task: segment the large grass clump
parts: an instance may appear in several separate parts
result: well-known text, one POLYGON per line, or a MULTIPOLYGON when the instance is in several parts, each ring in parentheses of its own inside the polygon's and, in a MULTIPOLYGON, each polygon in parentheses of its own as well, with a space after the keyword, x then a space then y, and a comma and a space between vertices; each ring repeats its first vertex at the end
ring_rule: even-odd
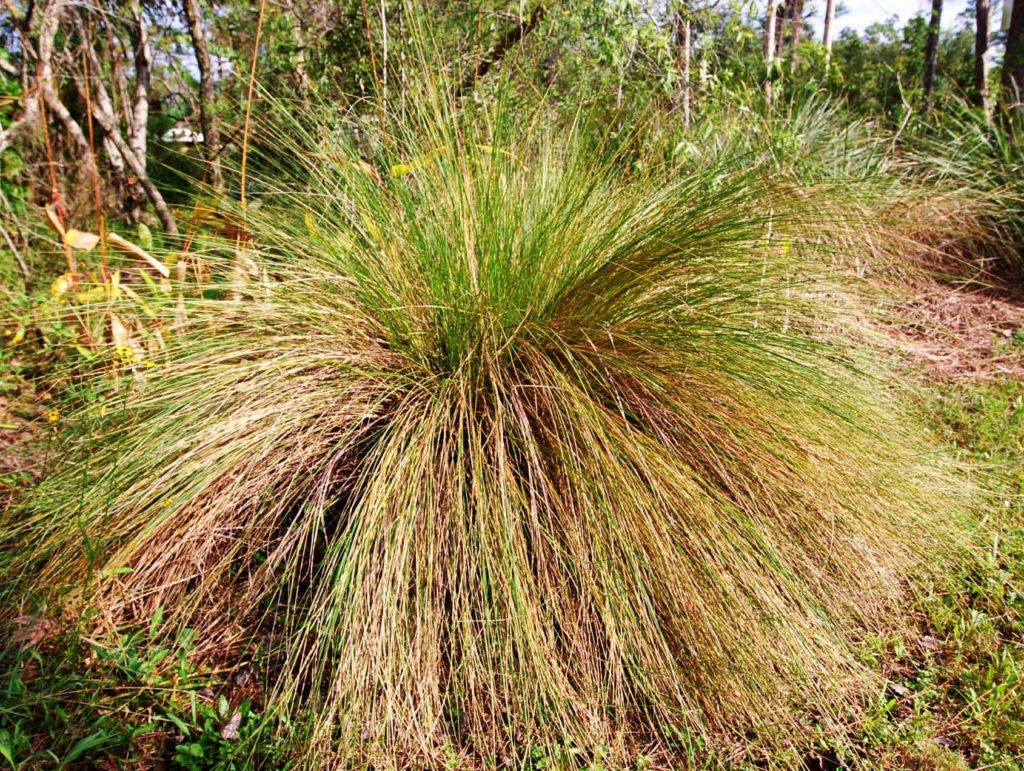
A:
POLYGON ((1014 278, 1024 275, 1024 122, 1016 110, 997 111, 994 117, 965 104, 953 103, 939 122, 923 128, 907 142, 906 155, 912 169, 936 190, 955 190, 977 202, 979 209, 974 226, 964 227, 955 242, 965 254, 986 270, 1014 278))
POLYGON ((251 639, 273 648, 268 712, 310 722, 307 750, 322 763, 438 764, 453 753, 494 765, 561 748, 578 763, 600 756, 624 763, 641 750, 678 751, 737 736, 796 742, 805 726, 850 720, 858 697, 874 684, 853 653, 858 638, 892 626, 907 575, 936 568, 947 556, 956 493, 863 355, 843 338, 844 289, 827 272, 828 214, 812 191, 773 182, 765 169, 723 159, 684 176, 662 167, 631 175, 572 130, 560 136, 493 118, 468 124, 436 104, 436 115, 383 131, 373 167, 337 136, 319 144, 299 129, 278 150, 279 175, 265 171, 262 202, 247 213, 246 272, 222 267, 216 247, 198 255, 215 280, 167 313, 176 328, 157 367, 137 367, 68 419, 63 463, 3 525, 7 585, 59 607, 98 608, 105 623, 140 623, 161 607, 168 631, 185 624, 201 629, 199 655, 220 661, 251 639))

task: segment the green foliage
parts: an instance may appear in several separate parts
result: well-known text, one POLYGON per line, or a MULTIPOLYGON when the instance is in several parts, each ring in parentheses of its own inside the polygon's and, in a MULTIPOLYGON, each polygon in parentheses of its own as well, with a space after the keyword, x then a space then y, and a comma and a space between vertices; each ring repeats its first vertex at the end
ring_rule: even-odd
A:
POLYGON ((1021 582, 1024 545, 1024 383, 1008 380, 999 382, 946 385, 928 390, 921 401, 948 442, 987 476, 988 501, 981 529, 984 539, 983 561, 955 577, 935 584, 919 602, 923 616, 920 633, 909 642, 892 644, 887 665, 907 691, 903 696, 884 695, 877 716, 865 726, 865 736, 872 755, 891 764, 894 758, 942 755, 939 746, 946 745, 945 763, 955 768, 974 767, 1014 768, 1024 749, 1024 656, 1013 642, 1024 633, 1024 586, 1021 582))
MULTIPOLYGON (((222 739, 222 728, 236 710, 240 717, 238 736, 255 736, 263 729, 261 719, 246 699, 232 712, 223 695, 213 704, 203 695, 218 678, 197 672, 188 661, 195 647, 196 630, 185 629, 164 638, 160 612, 144 628, 104 635, 101 641, 92 638, 83 628, 41 615, 17 619, 17 645, 6 650, 0 662, 0 756, 14 769, 49 769, 96 767, 108 757, 137 763, 155 753, 173 755, 173 769, 252 768, 255 763, 251 748, 243 751, 237 738, 222 739)), ((285 768, 283 750, 266 736, 260 744, 262 762, 270 761, 279 752, 274 767, 285 768)))
POLYGON ((215 707, 201 703, 195 709, 196 728, 189 734, 187 740, 177 743, 172 761, 175 767, 190 771, 205 771, 209 769, 221 769, 228 771, 252 768, 253 757, 245 745, 267 740, 266 736, 259 734, 260 726, 249 702, 244 700, 236 709, 232 709, 226 698, 221 695, 215 707), (225 738, 223 726, 234 726, 233 720, 239 722, 230 739, 225 738))
MULTIPOLYGON (((925 43, 928 36, 927 21, 923 15, 916 15, 901 29, 897 26, 895 18, 870 25, 861 35, 849 29, 843 31, 835 42, 833 58, 834 67, 828 86, 835 96, 845 102, 853 114, 874 117, 898 126, 902 123, 908 111, 921 110, 925 43)), ((972 32, 963 25, 941 35, 939 50, 939 72, 937 99, 942 103, 950 99, 964 98, 972 89, 972 32)))

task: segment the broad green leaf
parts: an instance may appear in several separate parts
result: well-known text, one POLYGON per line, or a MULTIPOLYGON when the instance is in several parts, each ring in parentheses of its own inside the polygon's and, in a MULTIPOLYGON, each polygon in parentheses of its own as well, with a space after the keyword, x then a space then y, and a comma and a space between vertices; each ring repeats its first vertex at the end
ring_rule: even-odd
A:
POLYGON ((114 735, 112 732, 101 729, 77 741, 68 753, 63 760, 62 765, 68 765, 85 754, 109 744, 114 735))
POLYGON ((144 222, 139 222, 137 226, 138 237, 138 241, 141 247, 146 250, 151 250, 153 247, 153 237, 150 229, 144 222))
POLYGON ((12 768, 16 768, 17 764, 15 763, 11 737, 9 732, 5 729, 0 729, 0 754, 10 764, 12 768))

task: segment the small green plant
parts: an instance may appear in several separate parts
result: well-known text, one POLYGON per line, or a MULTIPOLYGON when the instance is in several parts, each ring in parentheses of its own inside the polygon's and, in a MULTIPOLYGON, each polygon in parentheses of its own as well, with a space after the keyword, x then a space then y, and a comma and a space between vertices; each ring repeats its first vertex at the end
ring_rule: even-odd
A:
POLYGON ((253 733, 255 724, 250 702, 245 700, 235 709, 231 708, 227 700, 222 696, 217 702, 216 708, 201 703, 196 706, 193 721, 197 730, 189 731, 186 740, 176 745, 173 761, 177 767, 190 771, 206 771, 213 768, 229 771, 249 768, 250 757, 247 751, 240 748, 239 740, 253 733))
POLYGON ((43 618, 23 619, 22 647, 7 651, 0 661, 0 759, 14 769, 50 769, 93 767, 110 757, 126 762, 142 761, 155 753, 174 757, 175 767, 194 769, 272 767, 286 769, 288 746, 271 739, 261 714, 253 709, 251 698, 241 698, 232 710, 223 691, 215 700, 210 685, 218 682, 217 676, 197 671, 190 661, 195 646, 196 632, 185 628, 165 637, 162 612, 156 612, 147 625, 106 635, 86 634, 78 627, 59 628, 57 620, 43 618), (247 739, 257 746, 242 750, 247 739))
POLYGON ((1024 719, 1021 675, 1024 659, 1014 642, 1024 631, 1024 590, 1019 580, 1024 559, 1024 499, 1019 481, 1024 465, 1024 423, 1021 419, 1022 383, 1008 380, 999 382, 949 384, 926 390, 922 405, 949 443, 986 478, 986 513, 979 534, 983 539, 983 559, 964 570, 928 587, 915 605, 920 617, 919 628, 899 650, 880 641, 865 644, 876 668, 898 673, 896 686, 880 691, 860 729, 859 751, 880 767, 916 764, 931 768, 1015 768, 1024 749, 1024 719))

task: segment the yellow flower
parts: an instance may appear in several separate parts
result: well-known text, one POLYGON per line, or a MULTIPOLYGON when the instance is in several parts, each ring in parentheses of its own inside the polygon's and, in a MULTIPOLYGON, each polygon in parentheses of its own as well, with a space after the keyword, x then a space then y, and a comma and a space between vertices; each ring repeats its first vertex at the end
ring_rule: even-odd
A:
POLYGON ((132 348, 128 346, 119 346, 116 350, 116 354, 120 359, 122 364, 128 365, 136 362, 137 360, 136 354, 132 348))
POLYGON ((142 366, 146 368, 153 368, 159 366, 157 363, 147 359, 142 361, 142 366))
POLYGON ((60 412, 56 409, 51 409, 47 411, 47 419, 50 424, 54 423, 58 421, 60 417, 60 412))

